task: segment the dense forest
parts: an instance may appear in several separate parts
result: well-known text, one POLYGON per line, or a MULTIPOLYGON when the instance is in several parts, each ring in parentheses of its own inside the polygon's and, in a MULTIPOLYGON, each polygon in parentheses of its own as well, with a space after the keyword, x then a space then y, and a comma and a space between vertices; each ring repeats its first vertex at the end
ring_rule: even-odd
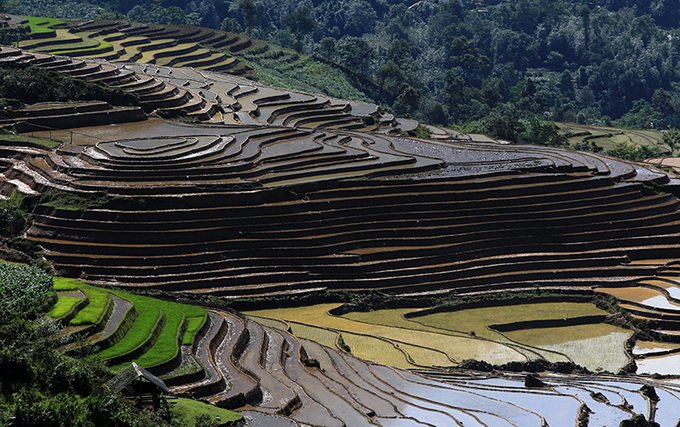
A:
POLYGON ((680 127, 680 3, 676 0, 532 0, 460 2, 456 0, 175 0, 38 0, 34 1, 4 0, 4 9, 9 12, 77 18, 117 18, 160 23, 194 24, 234 31, 251 31, 254 37, 271 40, 327 61, 362 82, 362 90, 399 114, 515 140, 519 134, 527 131, 527 120, 546 120, 612 124, 622 126, 663 129, 680 127))

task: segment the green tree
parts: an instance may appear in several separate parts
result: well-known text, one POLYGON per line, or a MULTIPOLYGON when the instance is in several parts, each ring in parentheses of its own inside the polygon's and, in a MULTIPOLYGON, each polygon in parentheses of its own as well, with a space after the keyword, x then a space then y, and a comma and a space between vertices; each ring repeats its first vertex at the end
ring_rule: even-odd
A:
POLYGON ((664 116, 669 116, 674 114, 675 110, 673 103, 673 99, 671 93, 663 89, 657 89, 654 93, 652 97, 651 103, 654 108, 655 109, 664 116))
POLYGON ((220 424, 214 419, 210 416, 206 414, 202 414, 197 417, 196 416, 195 425, 197 427, 218 427, 220 424))
POLYGON ((524 129, 519 136, 519 142, 537 145, 545 145, 555 147, 561 147, 566 145, 567 141, 566 136, 562 134, 554 123, 545 121, 535 117, 531 117, 523 121, 524 129))
POLYGON ((227 32, 238 33, 242 32, 242 28, 240 24, 237 20, 232 17, 227 17, 222 20, 222 21, 220 25, 220 30, 223 31, 227 32))
POLYGON ((574 81, 571 74, 568 70, 564 70, 560 77, 560 81, 558 86, 562 95, 572 100, 575 96, 574 81))
POLYGON ((151 6, 143 5, 135 5, 127 14, 127 18, 132 21, 145 22, 160 24, 185 25, 193 23, 183 9, 175 6, 167 8, 156 4, 151 6))
POLYGON ((444 94, 443 98, 449 114, 452 120, 459 123, 466 121, 470 115, 476 116, 470 112, 476 109, 471 107, 474 105, 486 108, 486 104, 475 99, 469 100, 475 97, 469 94, 470 90, 466 87, 465 74, 459 67, 447 71, 445 75, 444 82, 444 94))
POLYGON ((520 135, 525 131, 525 127, 519 116, 519 112, 511 105, 506 104, 495 110, 485 117, 482 124, 484 132, 496 138, 516 142, 520 141, 520 135))
POLYGON ((420 101, 420 97, 421 95, 416 88, 406 83, 403 83, 399 93, 393 105, 394 110, 399 114, 413 115, 420 101))
POLYGON ((664 145, 668 145, 671 151, 671 156, 675 150, 680 146, 680 130, 676 129, 672 129, 664 133, 662 141, 664 145))
POLYGON ((586 7, 582 7, 579 11, 581 18, 584 42, 584 48, 583 50, 585 54, 589 51, 591 38, 590 23, 591 18, 590 15, 590 10, 586 7))
POLYGON ((504 80, 494 77, 485 80, 482 85, 481 93, 484 98, 485 102, 491 106, 493 106, 503 101, 507 95, 507 90, 504 80))
POLYGON ((305 8, 297 8, 294 12, 290 13, 284 17, 283 22, 295 37, 296 40, 295 45, 295 50, 302 51, 302 37, 314 29, 316 23, 309 12, 309 10, 305 8))
POLYGON ((257 8, 254 0, 239 0, 239 7, 244 17, 246 23, 249 39, 252 35, 252 30, 256 20, 257 14, 257 8))
POLYGON ((464 96, 464 91, 466 84, 464 74, 460 68, 456 69, 455 68, 448 71, 445 76, 445 84, 444 88, 445 100, 448 104, 460 103, 464 96))
POLYGON ((395 62, 390 60, 380 66, 375 74, 379 84, 389 93, 393 94, 395 98, 399 93, 402 85, 405 79, 402 68, 398 66, 395 62))
POLYGON ((491 65, 491 62, 488 57, 483 54, 476 41, 469 39, 464 36, 455 37, 451 42, 450 49, 452 53, 448 61, 454 66, 459 66, 469 73, 483 72, 489 69, 491 65))
POLYGON ((0 28, 0 44, 7 45, 12 45, 16 43, 24 38, 24 34, 16 28, 12 27, 8 27, 4 28, 0 28))
POLYGON ((373 51, 368 43, 362 39, 357 37, 345 36, 336 43, 336 57, 339 65, 358 73, 367 73, 370 61, 373 55, 373 51))
POLYGON ((60 350, 64 340, 57 323, 45 319, 45 312, 55 303, 56 295, 52 285, 52 277, 34 267, 0 264, 0 379, 0 424, 25 427, 85 427, 96 426, 141 427, 148 426, 171 427, 152 413, 137 410, 120 396, 112 395, 104 390, 103 385, 111 376, 102 363, 73 359, 60 350))
POLYGON ((333 60, 335 49, 335 40, 331 37, 325 37, 320 40, 319 46, 319 54, 324 58, 328 60, 333 60))
POLYGON ((606 154, 626 160, 633 161, 640 161, 654 157, 658 157, 660 154, 658 149, 653 148, 646 146, 637 144, 625 143, 620 143, 613 149, 606 152, 606 154))

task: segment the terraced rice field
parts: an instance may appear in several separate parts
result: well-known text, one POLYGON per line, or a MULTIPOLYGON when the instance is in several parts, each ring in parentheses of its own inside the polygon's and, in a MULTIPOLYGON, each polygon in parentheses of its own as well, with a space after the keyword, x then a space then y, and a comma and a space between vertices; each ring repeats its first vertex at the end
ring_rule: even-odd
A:
POLYGON ((346 78, 340 74, 329 65, 313 60, 309 57, 289 49, 283 48, 256 40, 251 47, 238 53, 238 57, 244 61, 255 70, 255 74, 257 81, 263 84, 283 89, 300 90, 311 93, 318 93, 322 87, 325 93, 338 98, 356 100, 365 100, 365 95, 352 86, 346 78))
MULTIPOLYGON (((71 59, 3 47, 0 53, 0 62, 38 66, 87 80, 103 83, 138 96, 143 107, 146 111, 159 110, 184 114, 192 119, 214 124, 237 125, 283 125, 292 127, 327 128, 350 130, 362 130, 393 134, 401 131, 402 123, 390 115, 381 113, 375 105, 357 101, 344 101, 322 96, 287 91, 260 85, 237 76, 217 73, 190 68, 170 68, 147 64, 132 64, 122 65, 101 60, 71 59), (368 117, 373 124, 365 124, 368 117)), ((58 120, 54 116, 39 112, 27 113, 13 119, 20 124, 20 128, 31 130, 38 128, 58 129, 142 120, 138 112, 130 108, 119 108, 113 113, 101 107, 85 111, 60 111, 58 120)), ((64 133, 63 139, 71 142, 81 140, 83 134, 64 133)), ((58 135, 50 130, 44 134, 51 137, 58 135)), ((85 140, 92 144, 92 139, 85 134, 85 140)))
POLYGON ((61 20, 52 18, 36 17, 25 17, 26 21, 26 26, 28 27, 31 34, 43 35, 52 35, 54 31, 52 27, 64 24, 61 20))
POLYGON ((85 299, 85 294, 80 295, 74 294, 76 293, 70 294, 65 292, 60 295, 57 303, 48 314, 48 316, 56 319, 61 318, 72 312, 75 308, 76 305, 85 299))
POLYGON ((243 75, 231 54, 249 48, 250 40, 203 29, 141 26, 107 22, 59 23, 34 21, 31 25, 46 35, 30 41, 33 49, 67 49, 68 55, 97 57, 85 60, 0 46, 0 62, 46 68, 138 95, 142 108, 119 110, 102 103, 31 106, 0 124, 62 141, 57 148, 0 139, 0 199, 22 199, 33 208, 33 222, 25 237, 44 248, 45 257, 65 275, 85 280, 60 279, 55 282, 60 298, 50 315, 61 321, 72 340, 65 352, 88 346, 115 371, 135 361, 161 376, 176 395, 242 411, 245 417, 263 424, 326 426, 434 426, 455 425, 518 426, 575 425, 588 406, 592 425, 616 425, 638 413, 663 425, 677 425, 680 390, 676 381, 637 376, 539 374, 547 387, 527 388, 524 374, 484 374, 453 369, 466 358, 499 364, 540 359, 575 362, 595 370, 616 371, 633 358, 642 372, 665 372, 677 361, 674 347, 655 343, 680 341, 679 295, 679 181, 654 167, 556 148, 500 144, 434 127, 432 140, 409 137, 419 122, 395 117, 372 104, 271 87, 239 76, 209 71, 217 69, 243 75), (542 288, 572 294, 608 293, 635 319, 647 321, 650 341, 628 355, 623 344, 633 333, 602 322, 605 313, 590 305, 563 301, 476 308, 441 313, 399 309, 331 316, 336 304, 252 310, 247 318, 238 312, 178 304, 96 285, 210 296, 242 304, 264 296, 276 308, 276 301, 346 292, 359 296, 375 290, 405 299, 455 294, 480 296, 542 288), (183 114, 192 123, 147 118, 153 111, 183 114), (652 385, 662 399, 656 403, 640 389, 652 385))
POLYGON ((662 142, 663 136, 660 132, 648 130, 638 130, 624 129, 601 126, 582 125, 571 123, 557 123, 560 130, 568 136, 569 143, 573 145, 584 141, 596 143, 600 148, 606 151, 616 148, 620 144, 627 144, 644 146, 658 150, 664 153, 670 153, 670 148, 662 142))
POLYGON ((674 351, 680 349, 680 345, 676 343, 655 342, 651 341, 636 341, 635 347, 632 351, 634 355, 645 355, 659 353, 663 352, 674 351))
MULTIPOLYGON (((418 312, 412 313, 407 320, 412 323, 418 323, 430 326, 434 328, 465 333, 473 332, 478 336, 493 339, 500 338, 497 330, 508 324, 519 322, 536 322, 547 321, 595 316, 605 316, 607 313, 588 303, 552 302, 537 303, 510 305, 494 307, 471 308, 454 311, 436 313, 419 316, 418 312)), ((353 316, 366 315, 365 313, 353 313, 346 316, 353 316)))
POLYGON ((91 281, 207 293, 225 297, 282 292, 309 292, 320 289, 381 289, 403 294, 443 291, 460 287, 470 291, 533 286, 586 287, 598 280, 617 282, 653 276, 656 266, 628 263, 629 256, 654 257, 677 249, 673 235, 676 199, 667 194, 646 194, 641 182, 655 182, 672 190, 675 183, 662 173, 605 158, 545 148, 485 146, 480 144, 425 142, 356 131, 312 130, 275 125, 260 127, 224 127, 152 123, 83 128, 101 142, 82 146, 79 139, 55 152, 31 150, 31 160, 8 159, 6 195, 20 184, 83 194, 106 192, 111 201, 80 216, 45 206, 28 235, 48 250, 48 256, 66 271, 84 272, 91 281), (136 264, 135 257, 142 253, 156 263, 153 276, 136 264), (515 168, 531 168, 534 173, 517 176, 515 168), (184 207, 175 206, 176 194, 183 194, 184 207), (128 203, 137 197, 154 203, 128 203), (243 185, 258 189, 242 195, 243 185), (554 173, 556 164, 570 173, 554 173), (201 257, 194 254, 197 246, 204 248, 201 257), (149 174, 148 164, 159 166, 149 174))
POLYGON ((636 357, 637 373, 642 374, 651 374, 676 375, 678 365, 680 350, 680 345, 676 342, 637 341, 634 348, 632 350, 632 354, 636 357))
POLYGON ((323 304, 314 306, 285 309, 262 310, 245 313, 250 316, 269 318, 323 328, 340 333, 354 353, 355 349, 349 341, 354 340, 360 356, 372 361, 383 357, 384 349, 390 346, 401 347, 402 351, 414 361, 413 365, 432 366, 427 363, 418 364, 427 358, 441 362, 443 366, 452 365, 457 361, 469 359, 485 360, 491 363, 500 364, 516 360, 526 360, 522 354, 505 345, 491 341, 477 340, 464 334, 456 335, 443 334, 422 330, 389 326, 352 320, 344 317, 333 316, 327 312, 339 306, 336 304, 323 304))
POLYGON ((65 319, 70 328, 66 331, 77 331, 82 334, 84 329, 91 331, 91 338, 86 345, 95 346, 99 350, 94 357, 110 362, 114 371, 120 370, 133 361, 146 368, 153 368, 171 362, 178 357, 181 345, 190 346, 194 343, 197 334, 207 319, 206 311, 202 308, 163 301, 113 290, 103 290, 73 279, 55 278, 54 288, 58 291, 59 298, 56 305, 49 315, 56 319, 65 319))
POLYGON ((538 331, 532 329, 512 332, 508 332, 507 336, 520 343, 567 355, 569 359, 578 365, 586 367, 593 371, 602 371, 617 372, 631 361, 625 350, 625 343, 632 335, 632 331, 605 324, 584 325, 555 328, 548 328, 538 331))
MULTIPOLYGON (((127 107, 115 107, 105 102, 96 102, 66 103, 39 103, 24 108, 11 111, 6 114, 7 118, 0 119, 0 126, 11 125, 16 132, 24 132, 45 131, 45 129, 60 129, 88 124, 106 124, 141 121, 146 119, 146 115, 140 107, 133 106, 127 107)), ((36 137, 29 134, 7 135, 0 134, 0 141, 22 143, 41 146, 47 148, 55 148, 60 145, 61 141, 52 135, 52 130, 47 130, 42 137, 36 137)))
MULTIPOLYGON (((79 292, 83 295, 80 299, 87 300, 87 305, 75 312, 70 319, 69 324, 74 326, 89 325, 93 325, 101 321, 111 303, 110 297, 107 293, 95 288, 89 287, 77 280, 64 278, 55 278, 54 283, 54 287, 57 292, 67 293, 68 292, 79 292)), ((59 312, 64 305, 68 304, 70 298, 65 301, 60 297, 55 308, 59 312)), ((63 316, 54 316, 58 318, 63 316)))
POLYGON ((636 361, 637 367, 637 373, 642 374, 648 374, 652 375, 656 374, 673 376, 677 376, 677 369, 680 363, 680 354, 674 353, 656 356, 650 356, 636 361))
POLYGON ((4 144, 19 144, 33 146, 41 146, 47 148, 55 148, 61 143, 49 139, 32 137, 29 135, 21 135, 7 134, 0 132, 0 141, 4 144))
MULTIPOLYGON (((435 370, 408 371, 365 362, 345 352, 331 349, 227 311, 207 310, 207 322, 198 331, 194 340, 181 355, 181 361, 150 368, 163 377, 176 394, 239 410, 244 417, 255 425, 308 425, 331 426, 349 425, 418 426, 464 425, 495 426, 562 426, 566 420, 576 421, 581 403, 592 409, 591 420, 613 426, 639 412, 662 422, 676 421, 679 388, 672 383, 648 379, 607 377, 545 376, 541 379, 551 387, 542 389, 525 389, 522 376, 484 376, 435 370), (651 401, 638 391, 642 385, 653 385, 661 398, 658 402, 651 401), (194 361, 195 371, 183 370, 189 359, 194 361), (601 393, 606 399, 596 398, 593 393, 601 393)), ((82 292, 82 301, 99 294, 128 301, 133 309, 157 307, 168 317, 181 310, 184 315, 198 314, 203 309, 105 289, 94 288, 77 280, 55 279, 55 287, 60 294, 59 307, 67 293, 82 292)), ((172 410, 191 423, 197 411, 206 411, 196 400, 179 399, 172 410)), ((114 318, 118 322, 130 312, 123 304, 114 303, 107 316, 105 330, 114 318)), ((369 352, 354 338, 364 336, 342 332, 343 339, 355 350, 369 352)), ((141 312, 117 343, 134 334, 141 312)), ((215 408, 212 412, 231 419, 238 416, 215 408)), ((95 338, 100 332, 81 332, 81 336, 95 338)), ((143 364, 150 363, 145 354, 136 360, 143 364)), ((314 330, 302 328, 299 334, 315 334, 314 330)), ((407 352, 413 351, 413 345, 404 345, 407 352)), ((165 340, 162 332, 157 338, 158 342, 165 340)), ((270 321, 277 327, 287 324, 270 321)), ((312 316, 312 310, 307 310, 305 316, 312 316)), ((176 334, 171 342, 180 342, 176 334)), ((64 333, 76 333, 66 328, 64 333)))
POLYGON ((251 69, 232 57, 230 53, 247 46, 248 42, 239 36, 210 30, 198 31, 181 27, 151 27, 120 22, 86 22, 82 23, 35 17, 26 17, 26 24, 33 38, 20 42, 21 47, 38 51, 76 57, 98 58, 121 61, 138 61, 142 63, 156 63, 160 65, 171 65, 178 64, 211 70, 227 70, 232 74, 245 75, 252 73, 251 69))
POLYGON ((676 157, 668 156, 670 157, 661 157, 644 160, 646 161, 644 162, 670 171, 677 177, 680 173, 680 158, 676 157))
POLYGON ((579 332, 588 331, 593 335, 598 331, 609 331, 609 325, 602 324, 607 314, 592 304, 563 302, 555 303, 514 304, 498 307, 473 308, 422 315, 416 311, 408 315, 408 321, 421 325, 425 325, 439 331, 450 331, 466 333, 487 339, 518 345, 517 349, 532 359, 545 359, 552 362, 571 361, 592 370, 602 369, 600 358, 601 351, 622 356, 605 365, 607 371, 616 372, 628 363, 624 349, 625 340, 633 333, 616 327, 612 329, 623 334, 615 336, 623 339, 599 342, 599 347, 579 348, 580 340, 584 339, 579 332), (565 325, 560 327, 546 327, 551 325, 565 325), (593 355, 588 359, 587 354, 593 355))
POLYGON ((571 361, 592 370, 607 370, 615 373, 630 361, 625 352, 625 342, 633 332, 601 323, 607 314, 588 303, 553 303, 547 302, 496 307, 472 308, 428 314, 428 309, 386 309, 367 312, 350 312, 339 318, 328 313, 339 305, 323 305, 301 308, 247 312, 256 319, 275 319, 286 322, 272 326, 291 330, 296 336, 315 341, 327 346, 337 348, 337 338, 340 334, 356 356, 380 363, 398 367, 429 366, 449 366, 470 357, 466 343, 447 351, 445 344, 451 336, 466 341, 475 340, 483 344, 501 344, 514 350, 515 357, 507 360, 545 359, 552 362, 571 361), (399 336, 392 333, 393 329, 427 332, 431 339, 416 341, 410 334, 399 336), (603 351, 610 355, 606 361, 600 356, 603 351), (570 326, 556 327, 545 327, 561 323, 570 326))

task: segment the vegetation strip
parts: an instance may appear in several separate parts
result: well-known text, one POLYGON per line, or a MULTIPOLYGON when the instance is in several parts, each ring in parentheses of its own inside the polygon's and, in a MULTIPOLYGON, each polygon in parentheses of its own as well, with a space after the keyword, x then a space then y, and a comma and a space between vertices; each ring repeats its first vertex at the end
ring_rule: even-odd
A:
MULTIPOLYGON (((180 353, 180 345, 192 345, 207 318, 206 310, 199 307, 168 302, 115 290, 98 288, 74 279, 54 278, 54 288, 59 291, 82 291, 87 297, 89 304, 78 312, 71 321, 70 325, 96 325, 101 323, 107 315, 107 308, 112 305, 111 294, 130 302, 138 314, 127 331, 117 342, 97 353, 96 357, 106 360, 120 360, 130 354, 136 354, 131 359, 145 367, 152 368, 177 358, 180 353)), ((58 313, 64 310, 63 306, 70 302, 69 297, 61 297, 52 311, 58 313)), ((123 365, 113 366, 112 369, 117 370, 127 366, 127 362, 123 365)))

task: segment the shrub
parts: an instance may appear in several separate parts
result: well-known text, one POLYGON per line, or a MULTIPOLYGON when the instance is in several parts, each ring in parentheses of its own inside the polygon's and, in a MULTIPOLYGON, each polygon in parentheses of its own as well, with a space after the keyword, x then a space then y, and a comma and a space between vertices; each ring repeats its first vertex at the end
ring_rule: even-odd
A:
POLYGON ((81 101, 97 100, 108 102, 114 105, 138 105, 138 100, 135 96, 116 89, 105 87, 95 83, 79 80, 57 72, 33 67, 21 68, 6 68, 0 67, 0 98, 16 99, 23 103, 81 101))
POLYGON ((202 414, 197 417, 196 418, 195 423, 196 427, 217 427, 218 423, 209 415, 205 414, 202 414))
POLYGON ((7 264, 0 264, 0 322, 7 321, 7 317, 18 316, 24 316, 28 318, 33 318, 39 313, 44 313, 54 302, 56 295, 52 287, 52 278, 45 272, 35 267, 7 264))
POLYGON ((83 211, 92 208, 100 207, 105 204, 108 200, 107 196, 103 194, 88 194, 87 197, 77 194, 64 192, 56 190, 49 190, 40 196, 38 203, 41 205, 58 209, 74 211, 83 211))
POLYGON ((608 155, 625 160, 634 161, 639 161, 654 157, 658 157, 662 154, 659 149, 641 145, 626 143, 620 143, 613 149, 606 152, 608 155))
POLYGON ((86 411, 82 399, 75 399, 71 396, 62 393, 52 397, 47 397, 33 389, 27 389, 20 392, 15 398, 16 403, 15 418, 15 425, 30 427, 56 427, 70 425, 83 425, 83 418, 86 411))
POLYGON ((337 344, 340 349, 348 353, 351 353, 351 349, 349 345, 345 342, 342 336, 342 334, 338 334, 337 344))
POLYGON ((27 215, 23 212, 10 204, 5 202, 5 203, 0 204, 0 235, 6 237, 17 236, 23 233, 27 227, 28 219, 27 215))

